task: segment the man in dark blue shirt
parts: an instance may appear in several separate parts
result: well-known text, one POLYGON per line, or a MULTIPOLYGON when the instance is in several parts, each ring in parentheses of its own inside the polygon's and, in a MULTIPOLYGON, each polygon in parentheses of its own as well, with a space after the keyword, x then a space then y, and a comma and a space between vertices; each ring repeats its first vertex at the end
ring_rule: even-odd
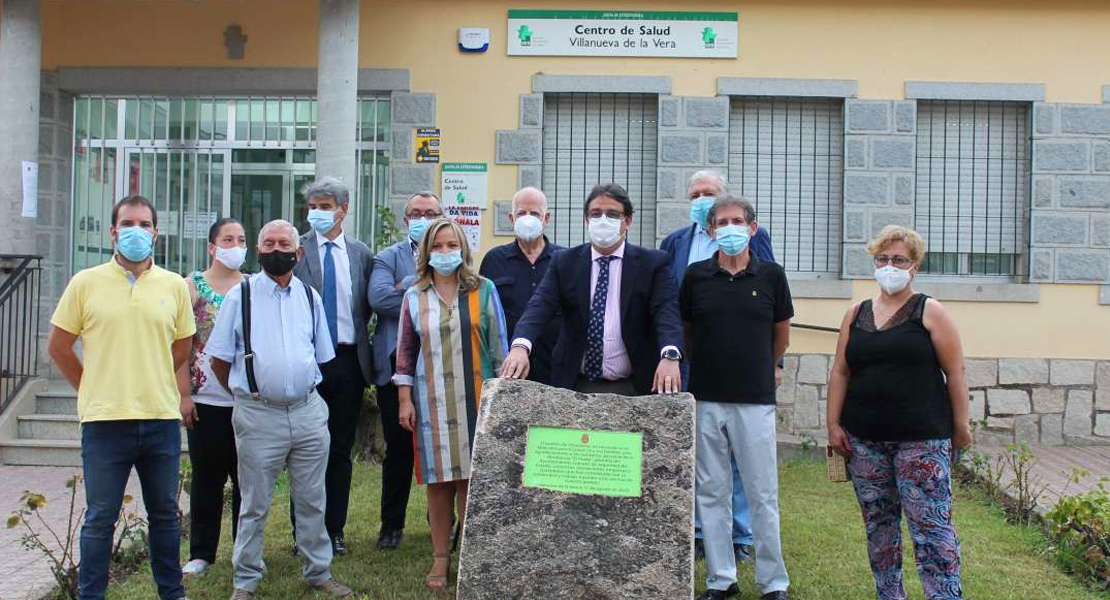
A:
MULTIPOLYGON (((513 242, 493 248, 484 256, 479 274, 495 282, 504 311, 510 340, 514 338, 516 325, 548 269, 554 254, 564 248, 550 242, 542 232, 550 220, 546 198, 542 191, 533 187, 525 187, 513 195, 510 217, 516 238, 513 242)), ((550 384, 551 374, 552 351, 558 336, 559 319, 552 319, 545 328, 543 335, 530 354, 529 380, 550 384)))

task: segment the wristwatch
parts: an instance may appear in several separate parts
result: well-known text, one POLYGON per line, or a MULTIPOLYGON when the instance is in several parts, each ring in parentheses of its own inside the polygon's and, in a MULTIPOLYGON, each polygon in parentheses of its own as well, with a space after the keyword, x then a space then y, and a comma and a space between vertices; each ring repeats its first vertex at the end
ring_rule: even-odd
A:
POLYGON ((661 354, 661 358, 671 360, 680 361, 682 358, 682 353, 677 349, 673 347, 667 347, 661 354))

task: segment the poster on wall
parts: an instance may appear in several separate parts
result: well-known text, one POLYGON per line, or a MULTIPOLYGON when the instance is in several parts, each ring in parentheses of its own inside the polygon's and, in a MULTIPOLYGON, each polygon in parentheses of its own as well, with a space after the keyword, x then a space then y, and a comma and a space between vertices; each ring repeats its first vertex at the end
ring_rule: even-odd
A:
POLYGON ((415 141, 414 146, 416 163, 440 163, 440 152, 441 130, 437 128, 415 128, 415 141))
POLYGON ((508 10, 508 55, 513 56, 589 56, 700 58, 738 58, 738 13, 732 12, 537 10, 508 10))
POLYGON ((482 215, 482 208, 476 205, 463 205, 448 203, 446 207, 446 214, 460 225, 467 238, 472 256, 476 256, 480 250, 482 215))
POLYGON ((443 163, 441 178, 442 199, 446 205, 474 205, 482 209, 488 208, 487 197, 487 163, 443 163))

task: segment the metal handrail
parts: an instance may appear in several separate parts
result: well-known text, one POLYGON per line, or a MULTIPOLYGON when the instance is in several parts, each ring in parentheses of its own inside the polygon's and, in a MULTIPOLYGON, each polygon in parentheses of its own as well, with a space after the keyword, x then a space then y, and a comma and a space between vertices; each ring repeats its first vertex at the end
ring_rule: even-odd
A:
POLYGON ((791 322, 791 327, 802 329, 835 333, 839 333, 840 329, 839 328, 823 326, 803 324, 791 322))
POLYGON ((36 378, 38 373, 39 331, 39 315, 41 302, 42 272, 41 255, 28 255, 0 254, 0 271, 8 276, 0 283, 0 413, 2 413, 27 383, 36 378))

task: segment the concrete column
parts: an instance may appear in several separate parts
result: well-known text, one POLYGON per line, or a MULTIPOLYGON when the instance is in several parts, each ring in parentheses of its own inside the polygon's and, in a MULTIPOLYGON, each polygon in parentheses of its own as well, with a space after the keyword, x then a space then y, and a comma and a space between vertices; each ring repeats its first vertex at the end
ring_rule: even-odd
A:
MULTIPOLYGON (((319 48, 317 93, 318 105, 316 176, 334 176, 346 183, 354 196, 358 185, 356 151, 357 106, 360 0, 319 0, 319 48)), ((354 218, 345 219, 345 229, 354 228, 354 218)))
POLYGON ((35 219, 22 218, 22 161, 37 161, 39 146, 39 118, 41 51, 41 13, 40 0, 2 0, 0 7, 0 222, 8 225, 6 235, 0 237, 0 253, 32 254, 36 250, 35 219))

